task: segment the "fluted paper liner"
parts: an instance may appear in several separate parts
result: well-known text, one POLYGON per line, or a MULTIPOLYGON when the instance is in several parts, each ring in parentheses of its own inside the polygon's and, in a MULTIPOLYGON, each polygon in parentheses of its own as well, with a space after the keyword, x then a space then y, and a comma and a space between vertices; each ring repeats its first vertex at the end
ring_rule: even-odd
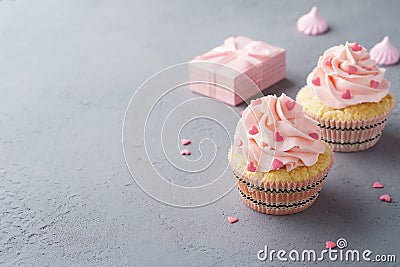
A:
POLYGON ((385 127, 387 120, 393 109, 393 108, 381 115, 376 117, 363 120, 351 120, 347 121, 345 120, 325 119, 316 117, 306 111, 304 111, 307 116, 318 122, 321 130, 322 139, 330 146, 333 151, 344 152, 353 152, 367 149, 375 145, 379 140, 382 134, 383 128, 385 127))
MULTIPOLYGON (((241 171, 237 170, 231 165, 234 173, 238 180, 237 181, 238 188, 244 203, 252 209, 262 213, 277 215, 284 215, 296 213, 304 210, 313 204, 318 196, 326 177, 334 162, 334 157, 331 151, 331 162, 324 170, 316 176, 300 182, 263 182, 257 186, 252 177, 248 177, 241 171)), ((230 162, 231 151, 229 151, 228 157, 230 162)))

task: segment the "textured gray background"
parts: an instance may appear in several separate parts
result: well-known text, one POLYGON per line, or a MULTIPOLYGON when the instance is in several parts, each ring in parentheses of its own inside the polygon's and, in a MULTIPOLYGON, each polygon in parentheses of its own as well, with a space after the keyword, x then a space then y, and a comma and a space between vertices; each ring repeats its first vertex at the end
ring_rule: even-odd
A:
MULTIPOLYGON (((370 249, 377 253, 399 254, 399 148, 399 108, 394 109, 382 139, 376 147, 364 152, 349 154, 336 154, 336 163, 317 202, 309 209, 299 214, 283 217, 268 216, 254 212, 242 204, 235 189, 214 204, 194 209, 181 209, 162 204, 149 197, 133 181, 124 162, 121 141, 121 131, 124 113, 130 98, 142 82, 155 72, 174 64, 187 61, 222 42, 228 36, 241 34, 287 48, 287 79, 269 90, 273 93, 285 92, 293 97, 305 81, 306 76, 315 64, 318 57, 327 47, 349 40, 357 41, 369 48, 387 34, 391 36, 392 42, 400 48, 399 21, 400 1, 326 1, 318 3, 321 12, 332 28, 327 34, 317 37, 304 36, 296 31, 295 24, 299 15, 309 10, 313 1, 197 1, 79 1, 1 0, 0 8, 0 265, 124 266, 163 265, 167 266, 200 265, 232 266, 261 265, 255 254, 266 245, 276 249, 322 249, 326 240, 347 239, 351 248, 370 249), (376 200, 382 192, 392 194, 393 202, 389 204, 376 200), (382 190, 372 190, 371 185, 377 179, 387 186, 382 190), (230 226, 226 221, 228 215, 239 217, 239 222, 230 226)), ((195 141, 217 131, 213 125, 202 121, 184 129, 184 133, 195 141)), ((387 68, 387 77, 392 83, 392 92, 399 100, 399 65, 387 68)), ((225 155, 228 141, 215 138, 218 148, 225 155)), ((184 173, 179 182, 186 182, 184 173)), ((192 147, 195 159, 197 151, 192 147)))

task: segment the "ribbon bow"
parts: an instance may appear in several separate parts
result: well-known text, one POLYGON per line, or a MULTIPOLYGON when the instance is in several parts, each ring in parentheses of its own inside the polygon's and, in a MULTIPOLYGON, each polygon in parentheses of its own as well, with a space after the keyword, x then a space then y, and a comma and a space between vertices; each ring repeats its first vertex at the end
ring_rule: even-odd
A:
POLYGON ((242 58, 250 62, 251 64, 256 65, 260 63, 262 59, 269 55, 270 51, 268 47, 265 43, 258 41, 253 41, 247 44, 242 48, 238 49, 236 45, 235 38, 231 37, 225 40, 223 45, 215 48, 208 53, 197 58, 203 60, 205 60, 226 56, 217 62, 220 63, 226 63, 235 58, 238 57, 242 58))

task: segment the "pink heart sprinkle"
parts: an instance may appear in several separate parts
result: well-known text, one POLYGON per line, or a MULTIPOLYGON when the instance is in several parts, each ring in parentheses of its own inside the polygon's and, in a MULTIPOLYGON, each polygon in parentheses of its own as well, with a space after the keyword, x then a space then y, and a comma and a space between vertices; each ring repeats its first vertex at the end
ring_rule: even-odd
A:
POLYGON ((362 68, 368 71, 371 71, 373 69, 368 67, 364 67, 362 68))
POLYGON ((253 125, 251 129, 249 130, 249 134, 254 135, 258 133, 259 132, 257 126, 253 125))
POLYGON ((337 246, 335 242, 330 241, 326 241, 326 245, 325 248, 330 249, 332 249, 336 247, 337 246))
POLYGON ((293 101, 287 100, 285 103, 286 108, 290 111, 291 110, 293 109, 296 103, 297 102, 293 101))
POLYGON ((379 183, 381 182, 376 181, 375 183, 374 181, 373 188, 384 188, 383 184, 379 183))
POLYGON ((190 155, 191 153, 188 149, 184 149, 180 151, 180 154, 183 155, 190 155))
POLYGON ((313 78, 312 83, 316 86, 320 86, 320 78, 318 77, 314 79, 313 78))
POLYGON ((327 66, 331 67, 332 65, 332 59, 334 58, 330 58, 330 59, 325 60, 324 64, 327 66))
POLYGON ((238 146, 242 146, 243 144, 242 140, 239 140, 238 146))
POLYGON ((189 139, 181 139, 181 144, 183 145, 187 145, 191 143, 191 140, 189 139))
POLYGON ((344 90, 346 91, 340 96, 344 99, 351 99, 352 95, 351 97, 351 93, 349 89, 344 90))
POLYGON ((277 143, 278 142, 285 140, 283 138, 279 133, 280 132, 275 132, 274 135, 274 139, 277 143))
POLYGON ((351 65, 349 66, 347 71, 349 75, 351 75, 357 72, 357 67, 351 65))
POLYGON ((232 224, 238 221, 238 218, 229 216, 227 218, 228 222, 232 224))
POLYGON ((371 87, 375 89, 377 89, 378 88, 380 83, 378 81, 372 80, 370 82, 371 87))
POLYGON ((253 105, 253 106, 261 104, 261 102, 262 102, 260 98, 258 98, 254 100, 251 100, 251 105, 253 105))
POLYGON ((254 166, 252 162, 249 162, 247 166, 247 170, 250 172, 255 172, 256 171, 256 167, 254 166))
POLYGON ((318 140, 319 139, 319 135, 316 133, 310 133, 309 136, 316 140, 318 140))
POLYGON ((282 162, 279 160, 278 159, 274 159, 272 163, 272 170, 277 170, 283 167, 284 166, 282 162))
POLYGON ((355 42, 352 47, 352 50, 356 52, 359 51, 363 50, 362 49, 362 47, 356 42, 355 42))
POLYGON ((391 199, 389 195, 387 194, 383 194, 385 195, 382 195, 378 198, 382 201, 389 202, 391 202, 391 199))

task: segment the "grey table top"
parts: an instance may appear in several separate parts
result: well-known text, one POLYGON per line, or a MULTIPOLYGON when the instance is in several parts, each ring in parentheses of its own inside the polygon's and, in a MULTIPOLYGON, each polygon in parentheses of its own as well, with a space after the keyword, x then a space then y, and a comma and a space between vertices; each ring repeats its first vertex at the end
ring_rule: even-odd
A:
MULTIPOLYGON (((375 254, 399 254, 399 157, 400 141, 398 136, 400 118, 398 106, 393 112, 380 142, 373 148, 363 152, 336 155, 336 162, 316 203, 304 212, 284 217, 268 216, 254 212, 241 203, 237 190, 233 190, 214 203, 197 208, 178 208, 160 203, 141 190, 133 180, 125 164, 121 141, 121 130, 125 111, 132 95, 149 76, 169 66, 189 60, 222 42, 229 35, 245 35, 287 48, 287 79, 268 89, 270 93, 286 93, 293 98, 325 48, 347 41, 357 41, 369 48, 388 34, 395 46, 400 47, 400 37, 398 29, 400 1, 326 1, 318 3, 320 14, 326 18, 331 28, 327 34, 311 38, 296 31, 295 24, 299 15, 308 11, 313 3, 309 1, 212 1, 56 1, 1 0, 0 5, 0 174, 0 265, 47 266, 87 266, 212 265, 223 266, 268 265, 281 266, 278 261, 260 263, 256 253, 266 245, 272 249, 322 250, 327 240, 347 239, 349 249, 369 249, 375 254), (392 195, 393 203, 380 202, 377 198, 383 191, 392 195), (385 189, 375 191, 370 187, 376 179, 385 184, 385 189), (227 223, 226 216, 237 216, 240 222, 233 224, 227 223)), ((182 134, 193 140, 191 160, 199 157, 198 141, 208 137, 214 139, 217 154, 213 164, 216 172, 227 165, 226 154, 230 142, 223 128, 208 120, 196 120, 182 129, 182 134)), ((189 174, 172 169, 163 155, 149 149, 154 164, 170 180, 182 185, 202 184, 213 177, 199 173, 189 174)), ((154 130, 164 121, 165 113, 185 99, 197 96, 186 90, 177 97, 163 99, 153 113, 154 130)), ((387 78, 392 82, 392 94, 400 100, 400 65, 387 67, 387 78)), ((151 180, 157 178, 154 169, 147 169, 148 158, 132 159, 134 174, 136 169, 151 180)), ((147 137, 156 148, 159 133, 155 132, 147 137)), ((327 261, 317 264, 342 266, 346 263, 327 261)), ((215 147, 208 140, 203 147, 205 151, 215 147)), ((285 264, 304 266, 313 265, 307 262, 285 264)), ((235 116, 226 112, 228 118, 236 120, 235 116)), ((148 104, 145 97, 139 106, 148 104)), ((234 109, 237 113, 243 106, 234 109)))

